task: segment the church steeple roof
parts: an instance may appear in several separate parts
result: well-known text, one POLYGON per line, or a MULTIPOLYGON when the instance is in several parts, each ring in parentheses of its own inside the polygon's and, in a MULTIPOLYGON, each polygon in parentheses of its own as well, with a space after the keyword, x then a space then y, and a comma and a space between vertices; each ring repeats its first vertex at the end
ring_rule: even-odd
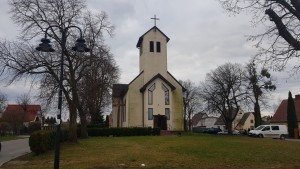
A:
POLYGON ((150 29, 140 37, 136 46, 138 49, 140 47, 143 41, 145 35, 153 29, 155 29, 155 31, 159 31, 160 33, 166 37, 167 41, 167 42, 171 39, 165 35, 160 29, 155 26, 150 29))

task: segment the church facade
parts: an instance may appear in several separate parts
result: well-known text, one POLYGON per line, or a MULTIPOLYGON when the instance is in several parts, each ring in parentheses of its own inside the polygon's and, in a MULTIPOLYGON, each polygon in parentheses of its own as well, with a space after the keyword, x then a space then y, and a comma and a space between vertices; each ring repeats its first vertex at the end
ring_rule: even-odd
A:
POLYGON ((129 84, 114 84, 112 95, 112 127, 158 127, 164 130, 177 131, 182 131, 184 127, 183 100, 183 93, 185 90, 183 86, 167 71, 167 45, 169 38, 160 30, 155 26, 140 37, 136 46, 139 50, 139 73, 136 78, 132 80, 129 84))

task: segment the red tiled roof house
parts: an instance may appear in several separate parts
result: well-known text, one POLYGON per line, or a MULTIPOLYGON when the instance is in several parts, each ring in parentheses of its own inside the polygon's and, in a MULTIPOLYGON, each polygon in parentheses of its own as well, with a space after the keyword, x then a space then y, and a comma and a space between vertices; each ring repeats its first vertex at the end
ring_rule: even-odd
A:
MULTIPOLYGON (((288 100, 286 99, 284 100, 283 100, 277 109, 275 113, 270 122, 272 124, 282 124, 287 125, 287 110, 288 100)), ((300 132, 300 95, 295 95, 294 101, 296 113, 298 124, 299 130, 300 132)))
POLYGON ((3 111, 2 119, 7 122, 18 122, 23 123, 24 126, 28 127, 29 123, 32 122, 36 122, 41 120, 41 106, 39 105, 23 105, 9 104, 4 112, 3 111))

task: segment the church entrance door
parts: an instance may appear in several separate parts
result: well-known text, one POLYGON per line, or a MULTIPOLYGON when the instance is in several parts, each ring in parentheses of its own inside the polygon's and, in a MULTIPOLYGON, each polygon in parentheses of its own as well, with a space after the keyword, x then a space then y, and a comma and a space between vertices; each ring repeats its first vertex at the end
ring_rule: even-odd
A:
POLYGON ((153 123, 154 128, 160 128, 162 130, 167 130, 167 117, 164 115, 153 115, 154 119, 153 121, 154 125, 153 123))

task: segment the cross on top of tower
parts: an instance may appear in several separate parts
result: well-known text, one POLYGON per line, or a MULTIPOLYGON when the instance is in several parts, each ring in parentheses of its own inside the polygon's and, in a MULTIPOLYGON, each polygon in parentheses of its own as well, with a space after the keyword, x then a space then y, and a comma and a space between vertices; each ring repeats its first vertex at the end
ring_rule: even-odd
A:
POLYGON ((154 15, 154 18, 150 18, 154 20, 154 26, 156 26, 156 20, 159 20, 159 18, 156 18, 156 15, 154 15))

